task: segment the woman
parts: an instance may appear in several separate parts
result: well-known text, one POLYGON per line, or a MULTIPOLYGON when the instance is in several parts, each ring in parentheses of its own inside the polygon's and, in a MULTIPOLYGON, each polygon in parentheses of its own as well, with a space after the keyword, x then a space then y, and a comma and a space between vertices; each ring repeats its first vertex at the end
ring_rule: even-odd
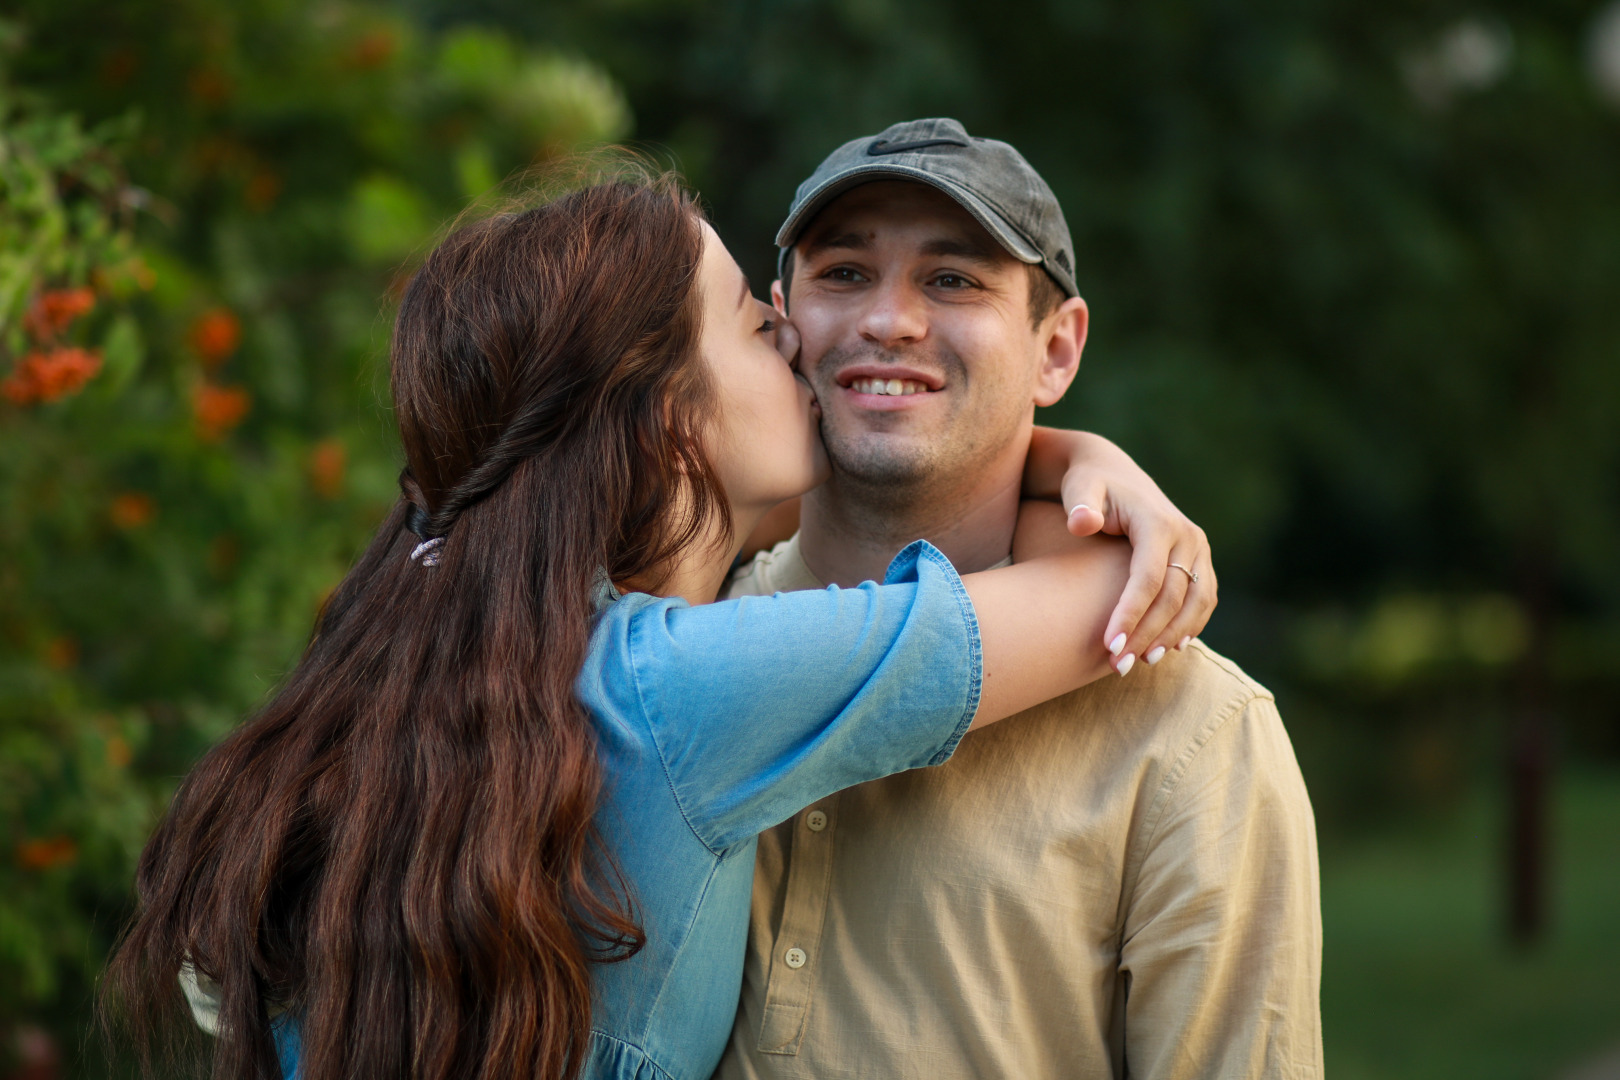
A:
POLYGON ((775 315, 756 300, 718 238, 675 182, 628 177, 459 229, 430 256, 402 299, 392 352, 394 400, 407 462, 401 501, 328 605, 304 659, 266 708, 207 755, 186 779, 141 861, 139 911, 109 973, 114 1002, 144 1033, 159 1030, 182 967, 217 985, 215 1076, 494 1078, 709 1076, 729 1032, 740 980, 755 834, 832 791, 895 771, 943 762, 964 734, 1102 675, 1106 656, 1093 644, 1124 579, 1123 553, 1103 544, 963 579, 925 542, 902 551, 884 584, 712 604, 745 537, 775 504, 806 491, 826 474, 812 393, 775 349, 775 315))

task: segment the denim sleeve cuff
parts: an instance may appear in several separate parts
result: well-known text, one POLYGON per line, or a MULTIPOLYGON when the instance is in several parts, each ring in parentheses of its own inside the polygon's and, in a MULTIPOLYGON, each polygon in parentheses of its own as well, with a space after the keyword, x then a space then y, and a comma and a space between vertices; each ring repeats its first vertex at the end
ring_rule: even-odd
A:
POLYGON ((959 574, 942 552, 926 540, 916 540, 898 553, 890 563, 884 579, 885 584, 917 583, 921 587, 947 588, 960 613, 965 634, 967 651, 966 678, 963 714, 950 735, 938 751, 928 762, 928 766, 937 766, 948 760, 971 725, 979 704, 983 676, 980 632, 975 610, 959 574))

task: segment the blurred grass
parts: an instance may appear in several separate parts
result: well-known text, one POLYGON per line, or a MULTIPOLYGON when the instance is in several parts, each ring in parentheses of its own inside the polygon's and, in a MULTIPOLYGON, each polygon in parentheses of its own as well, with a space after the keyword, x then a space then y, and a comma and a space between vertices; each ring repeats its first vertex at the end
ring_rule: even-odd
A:
POLYGON ((1554 809, 1549 933, 1536 947, 1520 951, 1506 943, 1499 905, 1504 807, 1497 792, 1475 794, 1450 815, 1398 831, 1383 831, 1323 852, 1323 910, 1325 941, 1323 1000, 1327 1069, 1334 1080, 1447 1080, 1533 1080, 1559 1077, 1620 1043, 1620 770, 1570 770, 1559 783, 1554 809))

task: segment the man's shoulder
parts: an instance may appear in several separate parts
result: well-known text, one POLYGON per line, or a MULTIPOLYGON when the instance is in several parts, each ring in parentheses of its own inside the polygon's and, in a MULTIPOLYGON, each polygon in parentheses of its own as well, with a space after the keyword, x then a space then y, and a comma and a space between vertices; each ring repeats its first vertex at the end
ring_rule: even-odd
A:
POLYGON ((1221 738, 1223 730, 1231 737, 1246 723, 1258 722, 1269 728, 1280 725, 1270 691, 1235 663, 1198 640, 1180 652, 1173 651, 1152 668, 1139 663, 1126 678, 1108 676, 966 738, 958 752, 963 772, 1051 777, 1046 782, 1062 790, 1116 790, 1155 789, 1165 778, 1216 746, 1232 768, 1269 768, 1264 760, 1276 755, 1241 738, 1221 738), (1088 779, 1075 788, 1076 774, 1088 779), (1031 762, 1053 762, 1052 769, 1031 762))
MULTIPOLYGON (((1171 654, 1151 669, 1135 691, 1144 701, 1137 711, 1144 721, 1159 724, 1163 748, 1175 760, 1185 762, 1189 755, 1208 755, 1210 743, 1222 747, 1216 757, 1226 759, 1230 766, 1263 767, 1261 760, 1276 757, 1274 744, 1249 741, 1237 733, 1250 723, 1281 730, 1272 692, 1233 661, 1200 641, 1193 641, 1183 652, 1171 654)), ((1130 675, 1118 682, 1130 683, 1130 675)))
POLYGON ((1175 667, 1164 669, 1165 681, 1164 692, 1177 699, 1193 698, 1226 704, 1244 704, 1255 699, 1274 700, 1272 692, 1241 668, 1236 662, 1221 654, 1200 640, 1194 640, 1179 655, 1182 662, 1175 667))
POLYGON ((1198 639, 1179 652, 1170 651, 1157 666, 1139 664, 1124 678, 1106 677, 1030 710, 1030 714, 1049 713, 1071 720, 1094 718, 1090 721, 1157 729, 1165 736, 1177 731, 1187 734, 1240 711, 1255 700, 1274 701, 1270 691, 1231 660, 1198 639))

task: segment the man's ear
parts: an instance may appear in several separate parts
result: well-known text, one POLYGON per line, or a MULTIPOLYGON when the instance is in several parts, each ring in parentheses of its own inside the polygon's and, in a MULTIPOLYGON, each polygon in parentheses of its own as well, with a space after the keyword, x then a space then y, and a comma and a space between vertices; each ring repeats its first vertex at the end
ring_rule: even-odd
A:
POLYGON ((776 311, 785 318, 788 317, 787 302, 780 278, 772 281, 770 289, 772 303, 776 311))
POLYGON ((1087 336, 1089 321, 1088 307, 1083 299, 1076 297, 1067 300, 1046 320, 1038 333, 1042 336, 1044 350, 1035 388, 1034 403, 1039 406, 1049 406, 1060 400, 1076 376, 1087 336))

